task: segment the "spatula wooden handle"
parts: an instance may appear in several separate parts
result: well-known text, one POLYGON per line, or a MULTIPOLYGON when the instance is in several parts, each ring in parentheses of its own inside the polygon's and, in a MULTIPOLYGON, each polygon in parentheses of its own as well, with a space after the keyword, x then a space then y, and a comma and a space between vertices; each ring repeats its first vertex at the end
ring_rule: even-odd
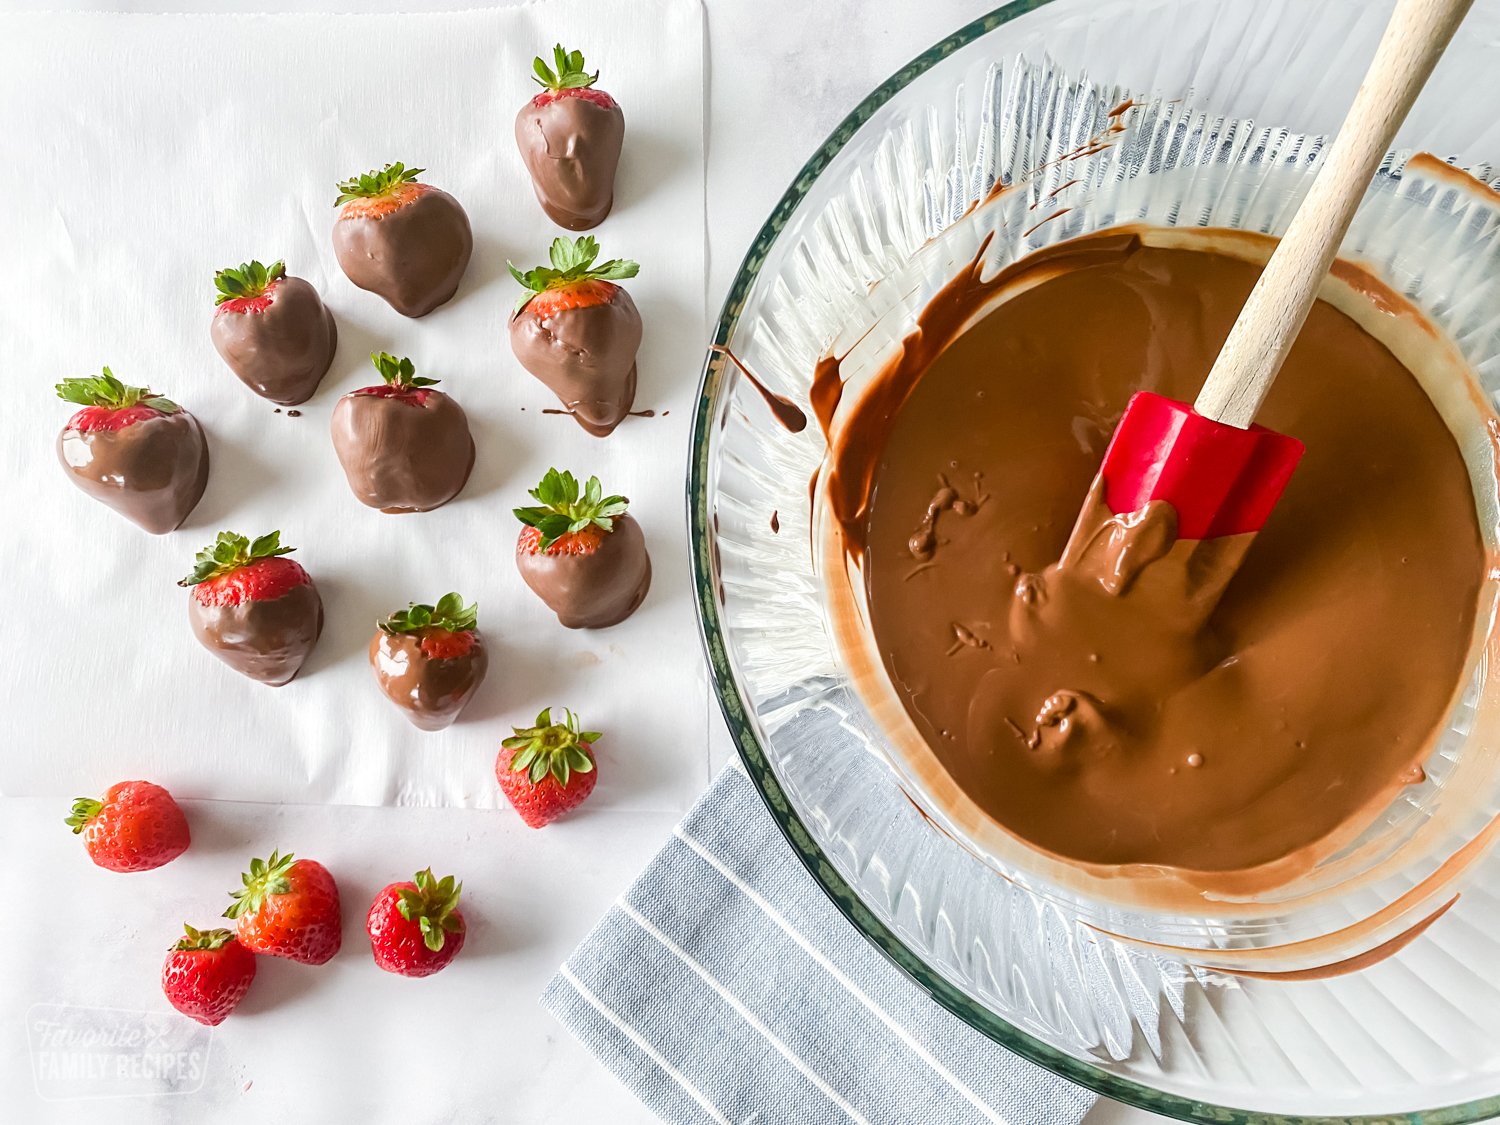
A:
POLYGON ((1366 76, 1314 182, 1248 298, 1194 404, 1198 414, 1240 428, 1249 427, 1304 322, 1357 207, 1392 139, 1473 0, 1399 0, 1366 76))

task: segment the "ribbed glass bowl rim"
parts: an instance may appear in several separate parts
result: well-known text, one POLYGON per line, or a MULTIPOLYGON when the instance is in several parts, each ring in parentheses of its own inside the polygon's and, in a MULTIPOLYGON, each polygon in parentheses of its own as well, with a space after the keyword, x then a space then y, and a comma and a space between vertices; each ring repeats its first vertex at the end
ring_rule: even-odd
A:
MULTIPOLYGON (((698 617, 715 692, 730 733, 747 772, 793 851, 841 913, 891 962, 947 1010, 1003 1047, 1065 1078, 1118 1101, 1185 1120, 1228 1125, 1312 1125, 1317 1122, 1377 1125, 1467 1125, 1500 1115, 1500 1095, 1424 1111, 1348 1117, 1285 1116, 1197 1101, 1134 1082, 1060 1051, 1016 1027, 967 996, 928 965, 872 913, 836 870, 789 802, 742 707, 739 687, 728 663, 712 568, 712 531, 708 489, 710 443, 723 357, 711 347, 705 355, 691 437, 687 485, 690 551, 698 617)), ((916 78, 959 49, 1024 14, 1045 7, 1055 0, 1011 0, 957 30, 912 59, 879 85, 846 116, 799 171, 758 232, 741 263, 721 309, 711 344, 716 347, 729 343, 746 298, 772 245, 819 175, 873 114, 916 78)))

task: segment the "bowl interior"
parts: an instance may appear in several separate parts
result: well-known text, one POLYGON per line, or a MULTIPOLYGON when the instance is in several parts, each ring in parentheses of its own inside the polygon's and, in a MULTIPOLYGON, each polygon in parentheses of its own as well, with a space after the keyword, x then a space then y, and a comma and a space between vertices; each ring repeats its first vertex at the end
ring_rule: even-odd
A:
MULTIPOLYGON (((1425 942, 1457 965, 1430 1003, 1459 1006, 1470 1034, 1456 1037, 1404 1016, 1390 990, 1411 971, 1407 957, 1355 977, 1295 987, 1238 980, 1104 938, 1043 880, 1028 888, 993 877, 988 848, 968 849, 933 831, 898 786, 895 765, 823 624, 824 590, 812 564, 815 532, 806 490, 824 450, 818 425, 795 434, 776 425, 755 390, 718 356, 710 358, 695 444, 691 498, 705 632, 727 718, 751 769, 801 855, 853 920, 950 1008, 1023 1053, 1108 1093, 1174 1113, 1224 1121, 1223 1105, 1265 1113, 1351 1115, 1460 1106, 1430 1120, 1476 1120, 1500 1108, 1483 1100, 1500 1088, 1500 1022, 1476 1000, 1477 967, 1500 952, 1463 913, 1489 904, 1481 869, 1448 923, 1425 942), (1348 1011, 1359 996, 1395 1036, 1438 1045, 1391 1067, 1388 1050, 1308 1017, 1309 1006, 1348 1011), (1300 1036, 1325 1064, 1279 1054, 1252 1074, 1240 1059, 1268 1029, 1300 1036)), ((866 344, 876 354, 920 303, 891 278, 947 278, 988 227, 1009 232, 1010 252, 1118 223, 1281 229, 1321 143, 1292 130, 1334 127, 1385 19, 1357 4, 1243 6, 1230 3, 1085 4, 1059 1, 1003 8, 922 57, 874 93, 814 160, 768 223, 735 284, 718 335, 772 390, 804 404, 815 361, 844 334, 886 323, 866 344), (1131 95, 1143 104, 1130 134, 1082 168, 1081 206, 1021 239, 1004 208, 1038 202, 1062 180, 1037 166, 1089 140, 1111 109, 1131 95), (1000 182, 1020 189, 970 212, 1000 182)), ((1488 387, 1498 378, 1494 319, 1459 281, 1494 284, 1496 215, 1482 195, 1454 188, 1439 167, 1393 163, 1366 207, 1361 258, 1437 316, 1488 387), (1418 239, 1380 240, 1394 216, 1405 233, 1461 250, 1462 267, 1435 284, 1428 257, 1403 258, 1418 239)), ((1434 81, 1470 108, 1456 115, 1424 98, 1405 133, 1472 162, 1495 127, 1464 82, 1495 53, 1496 37, 1469 26, 1434 81)), ((1393 809, 1386 836, 1431 821, 1431 808, 1393 809)), ((1475 658, 1474 696, 1454 715, 1455 738, 1468 738, 1484 662, 1475 658)), ((1493 454, 1471 441, 1465 454, 1493 480, 1493 454)), ((1494 526, 1493 488, 1478 492, 1486 526, 1494 526)))

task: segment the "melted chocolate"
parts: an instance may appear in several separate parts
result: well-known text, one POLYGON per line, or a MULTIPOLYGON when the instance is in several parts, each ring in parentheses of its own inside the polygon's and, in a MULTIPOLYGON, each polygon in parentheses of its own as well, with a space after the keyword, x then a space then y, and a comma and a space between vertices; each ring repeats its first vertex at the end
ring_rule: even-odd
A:
POLYGON ((606 107, 582 97, 560 96, 539 107, 530 101, 520 109, 515 122, 516 141, 530 175, 538 201, 550 219, 567 229, 581 231, 598 226, 610 212, 613 203, 614 181, 624 138, 624 116, 618 105, 606 107))
POLYGON ((265 601, 246 601, 233 605, 204 606, 194 594, 189 596, 189 617, 195 635, 208 650, 239 673, 271 686, 281 686, 294 678, 321 634, 324 619, 323 606, 315 586, 310 579, 304 584, 296 586, 279 598, 265 601))
POLYGON ((488 655, 482 639, 476 632, 475 648, 465 656, 448 659, 431 659, 420 650, 420 637, 413 634, 394 634, 378 629, 370 644, 367 655, 381 691, 398 706, 412 723, 422 730, 434 731, 446 728, 457 718, 477 690, 487 671, 488 655))
POLYGON ((297 277, 286 277, 270 285, 265 295, 270 304, 260 311, 240 311, 221 305, 211 321, 211 336, 216 349, 233 372, 258 395, 284 406, 300 404, 312 396, 332 363, 338 342, 335 321, 312 285, 297 277))
MULTIPOLYGON (((1115 233, 1058 245, 981 282, 977 265, 946 288, 920 317, 919 330, 855 405, 825 473, 830 507, 864 570, 872 630, 892 686, 924 740, 967 795, 1008 831, 1059 857, 1105 865, 1144 864, 1206 872, 1239 872, 1303 852, 1368 816, 1410 779, 1452 704, 1470 644, 1485 562, 1471 483, 1454 437, 1416 379, 1355 321, 1321 301, 1314 309, 1258 420, 1307 442, 1307 454, 1272 517, 1259 535, 1180 541, 1169 504, 1116 515, 1094 499, 1074 518, 1129 395, 1141 389, 1191 401, 1258 273, 1256 266, 1212 252, 1152 247, 1115 233), (990 499, 956 520, 932 482, 955 465, 982 474, 990 499), (966 331, 963 326, 1005 287, 1012 295, 966 331)), ((826 384, 814 396, 838 405, 826 384)))
POLYGON ((152 534, 163 534, 180 526, 202 496, 209 472, 209 455, 203 430, 195 418, 185 410, 145 419, 118 430, 84 431, 64 428, 56 442, 58 456, 70 479, 88 495, 103 502, 152 534))
POLYGON ((556 394, 563 405, 588 432, 599 437, 607 436, 630 414, 636 390, 636 355, 642 339, 641 318, 627 291, 617 287, 611 301, 538 317, 526 307, 510 319, 510 335, 513 351, 520 363, 556 394))
POLYGON ((762 398, 778 423, 790 433, 800 433, 807 425, 807 416, 791 399, 770 390, 728 347, 713 345, 710 350, 723 354, 730 360, 762 398))
POLYGON ((475 447, 463 409, 447 395, 430 388, 415 392, 423 400, 419 403, 405 396, 388 396, 352 392, 341 397, 334 409, 331 422, 333 444, 352 491, 362 503, 391 514, 427 511, 443 505, 459 493, 467 481, 475 459, 475 447))
POLYGON ((466 212, 453 196, 428 184, 411 184, 411 198, 388 212, 372 216, 342 213, 334 226, 333 243, 340 266, 355 285, 382 297, 398 312, 413 319, 425 315, 454 297, 470 259, 474 242, 466 212))
POLYGON ((638 608, 649 590, 652 570, 643 535, 637 522, 628 514, 615 518, 612 532, 604 535, 597 550, 589 555, 517 553, 517 565, 524 581, 557 615, 561 624, 569 628, 604 628, 622 622, 638 608))

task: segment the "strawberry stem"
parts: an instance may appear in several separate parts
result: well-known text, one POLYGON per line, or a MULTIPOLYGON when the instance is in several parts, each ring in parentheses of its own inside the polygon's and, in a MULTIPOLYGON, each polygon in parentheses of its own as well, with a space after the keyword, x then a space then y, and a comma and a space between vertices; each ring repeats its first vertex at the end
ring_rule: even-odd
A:
POLYGON ((440 380, 415 376, 415 369, 411 359, 403 357, 398 358, 386 352, 371 353, 370 359, 384 382, 388 385, 404 389, 416 389, 437 385, 440 380))
POLYGON ((214 282, 217 290, 216 305, 221 305, 230 300, 259 298, 271 285, 285 276, 284 262, 278 260, 268 267, 256 260, 236 267, 227 267, 216 272, 214 276, 214 282))
POLYGON ((569 52, 560 43, 554 47, 554 67, 549 67, 541 56, 534 58, 533 66, 534 80, 545 89, 556 92, 566 89, 581 89, 593 86, 599 76, 597 71, 591 75, 585 71, 583 54, 577 51, 569 52))
POLYGON ((465 606, 461 595, 456 592, 450 592, 439 599, 435 606, 421 603, 411 603, 407 610, 397 611, 379 623, 379 628, 388 633, 396 634, 417 632, 422 629, 432 627, 456 633, 474 630, 477 625, 477 602, 465 606))
POLYGON ((231 930, 224 928, 218 928, 201 931, 184 923, 185 936, 178 939, 172 947, 174 951, 216 950, 222 947, 235 936, 231 930))
POLYGON ((336 207, 355 199, 380 197, 390 193, 403 184, 416 182, 416 177, 426 170, 421 168, 408 168, 399 162, 385 165, 383 169, 368 172, 337 183, 340 193, 335 202, 336 207))
POLYGON ((71 826, 74 834, 80 834, 89 821, 103 809, 103 803, 97 799, 89 798, 77 798, 73 803, 70 815, 65 819, 65 823, 71 826))
POLYGON ((511 274, 525 289, 514 311, 518 313, 539 293, 592 280, 617 281, 638 276, 639 264, 633 260, 611 259, 597 266, 593 265, 599 253, 599 245, 593 236, 586 235, 571 239, 559 237, 552 242, 549 252, 550 266, 537 267, 523 272, 508 260, 507 265, 511 274))
POLYGON ((441 951, 445 944, 446 933, 459 932, 463 924, 455 914, 463 885, 450 875, 437 880, 429 867, 414 876, 415 889, 404 887, 398 889, 397 909, 403 918, 417 923, 427 948, 434 952, 441 951))
POLYGON ((256 912, 268 897, 288 892, 290 884, 286 876, 294 862, 294 857, 290 852, 283 856, 276 850, 268 859, 251 858, 248 872, 242 873, 243 888, 229 892, 234 901, 224 912, 223 917, 237 919, 242 915, 256 912))
POLYGON ((125 385, 113 375, 106 365, 99 377, 67 378, 54 386, 59 398, 70 403, 116 410, 128 409, 137 405, 144 405, 165 414, 174 413, 181 409, 178 405, 165 397, 153 394, 148 387, 134 387, 125 385))
POLYGON ((579 483, 570 471, 560 472, 552 467, 537 487, 529 491, 529 495, 539 502, 539 506, 512 509, 522 523, 537 529, 542 536, 538 548, 544 551, 564 535, 579 532, 592 525, 607 533, 613 531, 613 520, 627 513, 628 498, 618 495, 604 496, 598 477, 590 477, 580 494, 579 483))
POLYGON ((515 750, 508 767, 512 771, 525 771, 531 784, 537 784, 550 773, 562 785, 566 786, 573 773, 588 773, 594 769, 591 746, 603 736, 598 732, 580 730, 577 715, 566 709, 564 723, 553 723, 550 708, 546 708, 538 715, 533 728, 513 728, 514 735, 503 740, 501 746, 515 750))
POLYGON ((196 556, 193 572, 178 582, 179 586, 193 586, 225 574, 259 560, 290 554, 296 548, 280 546, 279 531, 274 531, 251 541, 245 536, 229 531, 221 531, 213 544, 199 551, 196 556))

